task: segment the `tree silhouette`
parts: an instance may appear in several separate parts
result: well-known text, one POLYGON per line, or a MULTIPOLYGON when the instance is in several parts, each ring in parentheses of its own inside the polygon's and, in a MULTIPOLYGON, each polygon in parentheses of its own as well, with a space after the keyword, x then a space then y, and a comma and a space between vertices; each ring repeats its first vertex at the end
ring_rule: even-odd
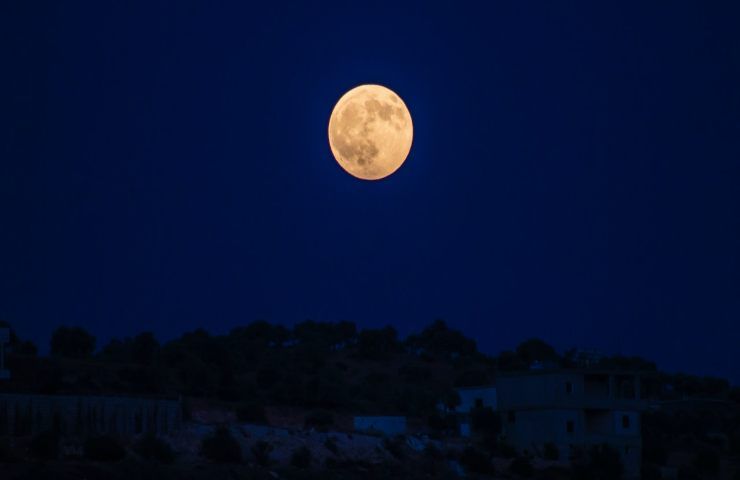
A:
POLYGON ((34 356, 38 354, 38 350, 35 344, 29 340, 22 340, 8 322, 0 320, 0 328, 9 328, 9 348, 12 353, 23 355, 29 355, 34 356))
POLYGON ((530 366, 534 362, 560 362, 560 357, 554 348, 542 340, 537 338, 533 338, 523 342, 517 347, 516 352, 523 362, 530 366))
POLYGON ((422 331, 419 335, 411 335, 406 341, 407 348, 417 352, 445 358, 471 355, 477 352, 475 341, 466 337, 458 330, 450 329, 444 321, 437 320, 422 331))
POLYGON ((51 346, 51 352, 53 356, 80 359, 90 358, 95 348, 96 339, 82 328, 78 327, 67 327, 63 326, 56 329, 52 335, 51 346))

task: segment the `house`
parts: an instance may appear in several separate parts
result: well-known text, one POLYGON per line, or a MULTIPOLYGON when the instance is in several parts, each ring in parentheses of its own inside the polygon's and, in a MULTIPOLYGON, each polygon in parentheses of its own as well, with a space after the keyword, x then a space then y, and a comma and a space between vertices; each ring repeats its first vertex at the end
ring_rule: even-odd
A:
POLYGON ((592 445, 607 444, 619 450, 625 470, 625 478, 638 478, 640 473, 641 443, 640 422, 642 413, 648 405, 641 393, 641 374, 615 371, 586 370, 532 370, 524 372, 501 374, 496 379, 496 406, 502 417, 502 434, 513 445, 523 451, 541 452, 545 444, 554 444, 557 448, 561 459, 566 460, 592 445))

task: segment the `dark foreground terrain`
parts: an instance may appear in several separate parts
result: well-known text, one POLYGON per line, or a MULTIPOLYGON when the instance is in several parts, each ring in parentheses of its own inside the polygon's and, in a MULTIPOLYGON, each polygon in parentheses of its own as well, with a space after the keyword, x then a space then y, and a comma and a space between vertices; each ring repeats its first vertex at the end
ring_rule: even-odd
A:
POLYGON ((490 409, 470 415, 471 436, 463 438, 460 433, 461 416, 455 413, 458 388, 490 384, 501 374, 545 367, 562 370, 595 368, 640 372, 649 380, 644 392, 650 407, 642 416, 642 478, 691 480, 740 479, 740 389, 723 379, 662 373, 655 364, 642 358, 610 356, 583 358, 576 349, 560 353, 541 340, 532 339, 493 357, 478 350, 475 342, 440 321, 402 340, 392 328, 359 330, 350 322, 328 323, 306 321, 289 329, 259 321, 216 337, 201 329, 162 344, 150 333, 113 341, 97 349, 95 338, 82 329, 61 327, 53 334, 49 356, 38 355, 36 346, 12 333, 7 360, 13 379, 0 382, 0 394, 166 397, 178 402, 182 411, 181 427, 158 438, 96 438, 101 432, 69 433, 81 418, 78 414, 66 429, 55 424, 39 429, 33 413, 10 417, 0 410, 0 480, 27 479, 308 479, 365 479, 530 478, 535 479, 616 480, 622 477, 622 467, 607 446, 559 464, 549 461, 547 452, 515 451, 501 435, 501 417, 490 409), (397 438, 377 436, 363 440, 348 421, 354 415, 400 415, 408 419, 407 435, 397 438), (283 430, 260 442, 249 428, 283 430), (325 436, 350 439, 331 446, 325 436))

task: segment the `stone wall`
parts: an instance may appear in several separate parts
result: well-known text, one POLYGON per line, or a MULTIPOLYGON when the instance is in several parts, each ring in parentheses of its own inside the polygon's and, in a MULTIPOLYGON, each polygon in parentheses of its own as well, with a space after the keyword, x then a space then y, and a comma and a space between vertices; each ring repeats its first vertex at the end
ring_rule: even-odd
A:
POLYGON ((182 421, 182 409, 180 400, 110 396, 75 396, 0 394, 0 436, 24 436, 55 429, 68 436, 84 436, 98 434, 108 434, 125 437, 149 433, 160 435, 166 435, 180 428, 182 421))

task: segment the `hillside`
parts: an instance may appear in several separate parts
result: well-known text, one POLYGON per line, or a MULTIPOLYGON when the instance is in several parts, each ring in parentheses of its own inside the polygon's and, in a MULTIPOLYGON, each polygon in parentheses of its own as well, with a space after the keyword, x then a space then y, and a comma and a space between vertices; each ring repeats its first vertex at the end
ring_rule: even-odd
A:
MULTIPOLYGON (((215 336, 202 329, 186 333, 179 338, 161 345, 150 332, 112 342, 96 350, 95 339, 81 329, 61 327, 53 336, 50 357, 36 356, 33 346, 13 335, 7 364, 14 374, 11 381, 0 383, 0 392, 157 396, 183 399, 186 420, 215 425, 219 423, 270 425, 292 429, 317 428, 323 431, 350 432, 352 414, 407 415, 410 432, 446 442, 438 455, 469 467, 486 458, 509 462, 518 454, 488 434, 484 424, 470 440, 455 444, 456 416, 439 413, 439 402, 456 405, 455 387, 482 385, 495 381, 496 374, 533 368, 630 370, 642 372, 650 382, 644 387, 653 407, 645 414, 642 428, 644 478, 660 478, 661 470, 680 471, 690 479, 734 471, 740 458, 740 390, 722 379, 662 374, 652 362, 639 358, 585 356, 576 350, 560 353, 539 339, 526 340, 514 350, 491 356, 478 352, 475 342, 438 320, 419 333, 400 340, 393 328, 358 330, 352 322, 326 323, 307 321, 289 329, 259 321, 233 330, 227 335, 215 336)), ((422 453, 406 452, 407 463, 429 464, 422 453)), ((381 468, 353 465, 344 475, 381 468)), ((201 437, 188 447, 196 455, 201 437)))

